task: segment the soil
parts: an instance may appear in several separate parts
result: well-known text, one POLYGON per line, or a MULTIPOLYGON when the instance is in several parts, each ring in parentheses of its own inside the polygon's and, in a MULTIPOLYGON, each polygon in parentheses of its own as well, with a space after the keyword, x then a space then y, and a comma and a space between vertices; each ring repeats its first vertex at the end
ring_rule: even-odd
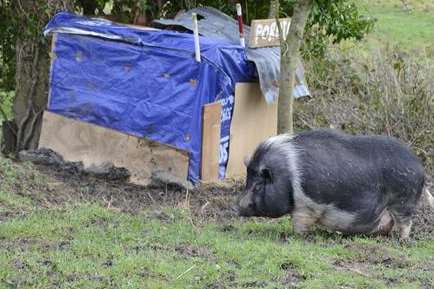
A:
POLYGON ((202 219, 213 219, 223 223, 228 220, 236 217, 235 203, 238 194, 242 189, 243 183, 235 181, 219 185, 202 185, 191 190, 175 185, 160 185, 144 187, 131 184, 119 179, 114 180, 81 173, 75 170, 65 170, 58 166, 53 166, 42 164, 35 164, 38 171, 44 178, 44 183, 37 189, 43 193, 35 195, 32 191, 21 188, 18 182, 17 187, 18 194, 25 194, 41 205, 48 207, 67 202, 82 201, 97 201, 112 209, 134 214, 146 208, 153 209, 155 216, 163 221, 170 221, 171 216, 159 210, 164 207, 187 207, 192 211, 193 215, 202 219))
MULTIPOLYGON (((36 168, 45 179, 37 190, 30 190, 25 188, 17 181, 17 193, 29 196, 42 206, 51 207, 67 202, 82 201, 97 201, 112 209, 134 214, 146 208, 152 209, 156 217, 164 221, 170 221, 171 217, 159 209, 166 207, 182 207, 190 209, 197 223, 213 220, 223 224, 222 230, 232 231, 231 220, 237 217, 236 213, 235 204, 237 197, 243 188, 243 182, 237 181, 228 182, 218 185, 202 185, 191 190, 175 185, 164 185, 144 187, 130 184, 120 179, 113 180, 82 173, 76 170, 65 170, 61 167, 43 164, 35 164, 36 168), (34 191, 43 192, 35 195, 34 191)), ((413 226, 411 236, 411 240, 434 239, 434 209, 430 208, 423 200, 419 205, 417 212, 413 219, 413 226)), ((432 178, 428 178, 427 187, 430 192, 434 193, 434 185, 432 178)), ((29 176, 30 179, 36 176, 29 176)))

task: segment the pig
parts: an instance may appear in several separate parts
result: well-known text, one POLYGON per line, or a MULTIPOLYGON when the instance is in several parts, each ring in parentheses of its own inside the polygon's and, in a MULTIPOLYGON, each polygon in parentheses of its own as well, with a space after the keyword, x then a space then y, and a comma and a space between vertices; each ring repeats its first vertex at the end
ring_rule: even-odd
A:
POLYGON ((336 231, 346 234, 382 234, 389 235, 393 228, 397 228, 401 240, 408 240, 412 224, 412 218, 422 194, 425 180, 424 168, 413 152, 403 143, 396 138, 376 135, 350 135, 336 129, 315 129, 292 135, 285 134, 272 137, 259 144, 250 159, 246 160, 247 174, 245 189, 237 201, 239 215, 247 217, 256 216, 275 218, 290 214, 292 218, 294 232, 304 235, 312 231, 315 224, 332 231, 336 231))

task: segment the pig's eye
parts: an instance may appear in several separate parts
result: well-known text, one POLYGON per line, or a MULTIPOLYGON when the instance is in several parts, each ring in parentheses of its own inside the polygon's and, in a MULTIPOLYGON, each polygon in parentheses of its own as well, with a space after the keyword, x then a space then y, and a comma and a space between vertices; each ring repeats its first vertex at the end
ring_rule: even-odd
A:
POLYGON ((254 187, 254 191, 257 192, 261 191, 261 190, 263 186, 261 183, 256 183, 254 187))

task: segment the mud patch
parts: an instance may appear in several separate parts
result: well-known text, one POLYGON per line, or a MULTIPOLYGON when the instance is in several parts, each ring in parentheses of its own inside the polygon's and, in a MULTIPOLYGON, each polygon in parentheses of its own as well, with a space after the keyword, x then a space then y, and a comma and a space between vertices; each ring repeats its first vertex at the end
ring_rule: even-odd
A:
POLYGON ((171 223, 175 221, 175 217, 173 214, 169 214, 163 211, 157 210, 156 210, 152 212, 151 217, 152 218, 158 219, 160 221, 166 223, 171 223))
POLYGON ((95 165, 85 168, 81 162, 69 162, 65 161, 61 155, 57 153, 50 149, 43 148, 30 151, 23 151, 19 152, 19 159, 22 161, 27 161, 32 162, 36 164, 47 165, 62 169, 68 172, 92 175, 99 178, 113 180, 127 180, 130 176, 129 171, 125 168, 120 168, 116 167, 111 163, 103 163, 102 165, 96 166, 95 165))
POLYGON ((160 273, 155 272, 148 269, 149 268, 145 268, 137 275, 141 277, 141 278, 150 279, 155 279, 167 281, 169 280, 166 276, 160 273))
POLYGON ((45 179, 38 187, 39 194, 35 194, 30 190, 26 190, 25 195, 31 198, 43 207, 52 207, 65 203, 84 202, 97 202, 111 209, 134 214, 146 208, 155 208, 157 217, 161 217, 161 220, 170 221, 171 217, 158 212, 161 208, 174 207, 188 208, 197 222, 206 221, 210 219, 224 222, 232 219, 237 216, 234 206, 236 197, 243 184, 239 182, 233 182, 228 185, 220 186, 201 186, 188 190, 173 185, 152 186, 144 187, 131 184, 121 180, 109 180, 62 169, 56 166, 41 164, 35 165, 39 172, 37 177, 45 179))
POLYGON ((12 219, 25 216, 27 214, 24 212, 20 212, 11 208, 10 208, 6 206, 2 206, 0 203, 0 223, 9 219, 12 219))
POLYGON ((207 284, 202 288, 205 289, 222 289, 233 288, 237 288, 239 287, 237 282, 235 282, 236 278, 236 274, 232 271, 228 271, 227 273, 223 274, 219 280, 207 284))
MULTIPOLYGON (((351 262, 355 264, 359 263, 362 264, 367 264, 368 266, 375 265, 379 265, 383 266, 387 268, 399 269, 406 268, 413 264, 405 257, 390 253, 387 248, 377 245, 371 245, 355 243, 351 243, 344 246, 348 250, 356 254, 356 256, 351 259, 351 262)), ((363 267, 364 265, 360 266, 363 267)))
POLYGON ((407 258, 396 253, 392 254, 387 248, 377 245, 372 245, 355 243, 351 242, 343 247, 356 254, 354 255, 356 256, 336 259, 332 264, 337 271, 347 271, 367 278, 374 279, 382 278, 386 284, 392 286, 401 284, 401 280, 397 278, 387 277, 382 277, 381 273, 378 272, 379 268, 398 269, 408 269, 415 265, 407 259, 407 258))
POLYGON ((369 278, 371 277, 370 272, 370 270, 372 266, 371 264, 357 261, 336 260, 333 264, 336 270, 341 271, 348 271, 369 278))
POLYGON ((150 244, 144 245, 139 245, 131 247, 134 252, 138 252, 143 251, 150 249, 156 251, 173 251, 182 257, 189 259, 192 258, 204 258, 208 261, 214 261, 217 259, 214 254, 211 250, 205 247, 197 246, 186 244, 179 245, 175 246, 170 246, 157 243, 150 244))
POLYGON ((184 246, 179 246, 175 247, 175 251, 179 254, 185 257, 189 258, 194 257, 198 257, 205 258, 209 260, 214 260, 216 259, 212 252, 208 249, 204 247, 193 246, 189 245, 182 245, 184 246))
POLYGON ((305 278, 305 277, 296 270, 296 266, 294 264, 285 262, 280 265, 280 269, 284 271, 285 273, 283 277, 279 280, 281 284, 285 286, 285 288, 294 288, 292 289, 298 288, 298 284, 307 278, 305 278))
POLYGON ((249 282, 246 282, 242 284, 242 287, 247 288, 262 288, 267 286, 268 284, 268 282, 266 281, 253 281, 249 282))
POLYGON ((13 265, 14 268, 21 271, 24 270, 25 270, 29 267, 28 266, 24 261, 17 259, 16 259, 12 261, 13 265))
POLYGON ((69 282, 76 282, 82 280, 86 280, 100 282, 107 284, 111 284, 113 281, 112 277, 111 276, 107 276, 95 274, 81 273, 72 273, 74 274, 69 274, 65 276, 66 280, 69 282))
POLYGON ((32 249, 37 248, 46 251, 55 250, 53 251, 65 250, 70 247, 70 240, 54 241, 22 238, 13 240, 13 241, 0 238, 0 249, 4 249, 10 251, 18 250, 22 252, 28 252, 32 249))

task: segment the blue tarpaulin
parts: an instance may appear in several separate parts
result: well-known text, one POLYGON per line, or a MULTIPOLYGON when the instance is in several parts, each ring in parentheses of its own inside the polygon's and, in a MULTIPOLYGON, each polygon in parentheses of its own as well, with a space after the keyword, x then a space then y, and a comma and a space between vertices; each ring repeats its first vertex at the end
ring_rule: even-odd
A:
MULTIPOLYGON (((239 36, 239 26, 237 21, 217 9, 210 7, 199 7, 186 11, 179 11, 174 19, 162 19, 153 21, 154 25, 175 29, 179 28, 193 30, 192 15, 195 12, 198 16, 198 21, 199 33, 204 36, 222 39, 231 43, 236 44, 240 43, 239 36)), ((247 44, 246 51, 246 56, 248 60, 254 63, 258 74, 261 90, 265 99, 268 103, 272 103, 277 100, 279 92, 279 88, 276 84, 280 78, 280 47, 250 48, 247 44)), ((294 97, 298 98, 310 95, 305 79, 303 66, 300 61, 296 66, 295 77, 295 84, 293 92, 294 97)), ((250 33, 250 27, 244 24, 244 29, 245 39, 248 40, 250 33)))
POLYGON ((143 137, 188 151, 190 156, 189 173, 189 180, 196 184, 200 177, 202 106, 218 100, 222 103, 222 116, 219 177, 224 177, 228 156, 230 124, 234 100, 235 83, 252 81, 255 77, 255 69, 253 64, 247 60, 244 48, 221 39, 206 37, 200 37, 202 62, 196 62, 194 56, 194 42, 192 34, 163 30, 147 30, 114 23, 106 20, 88 18, 69 13, 63 12, 56 15, 45 28, 44 34, 56 33, 50 83, 48 110, 69 117, 124 132, 139 137, 143 137))

